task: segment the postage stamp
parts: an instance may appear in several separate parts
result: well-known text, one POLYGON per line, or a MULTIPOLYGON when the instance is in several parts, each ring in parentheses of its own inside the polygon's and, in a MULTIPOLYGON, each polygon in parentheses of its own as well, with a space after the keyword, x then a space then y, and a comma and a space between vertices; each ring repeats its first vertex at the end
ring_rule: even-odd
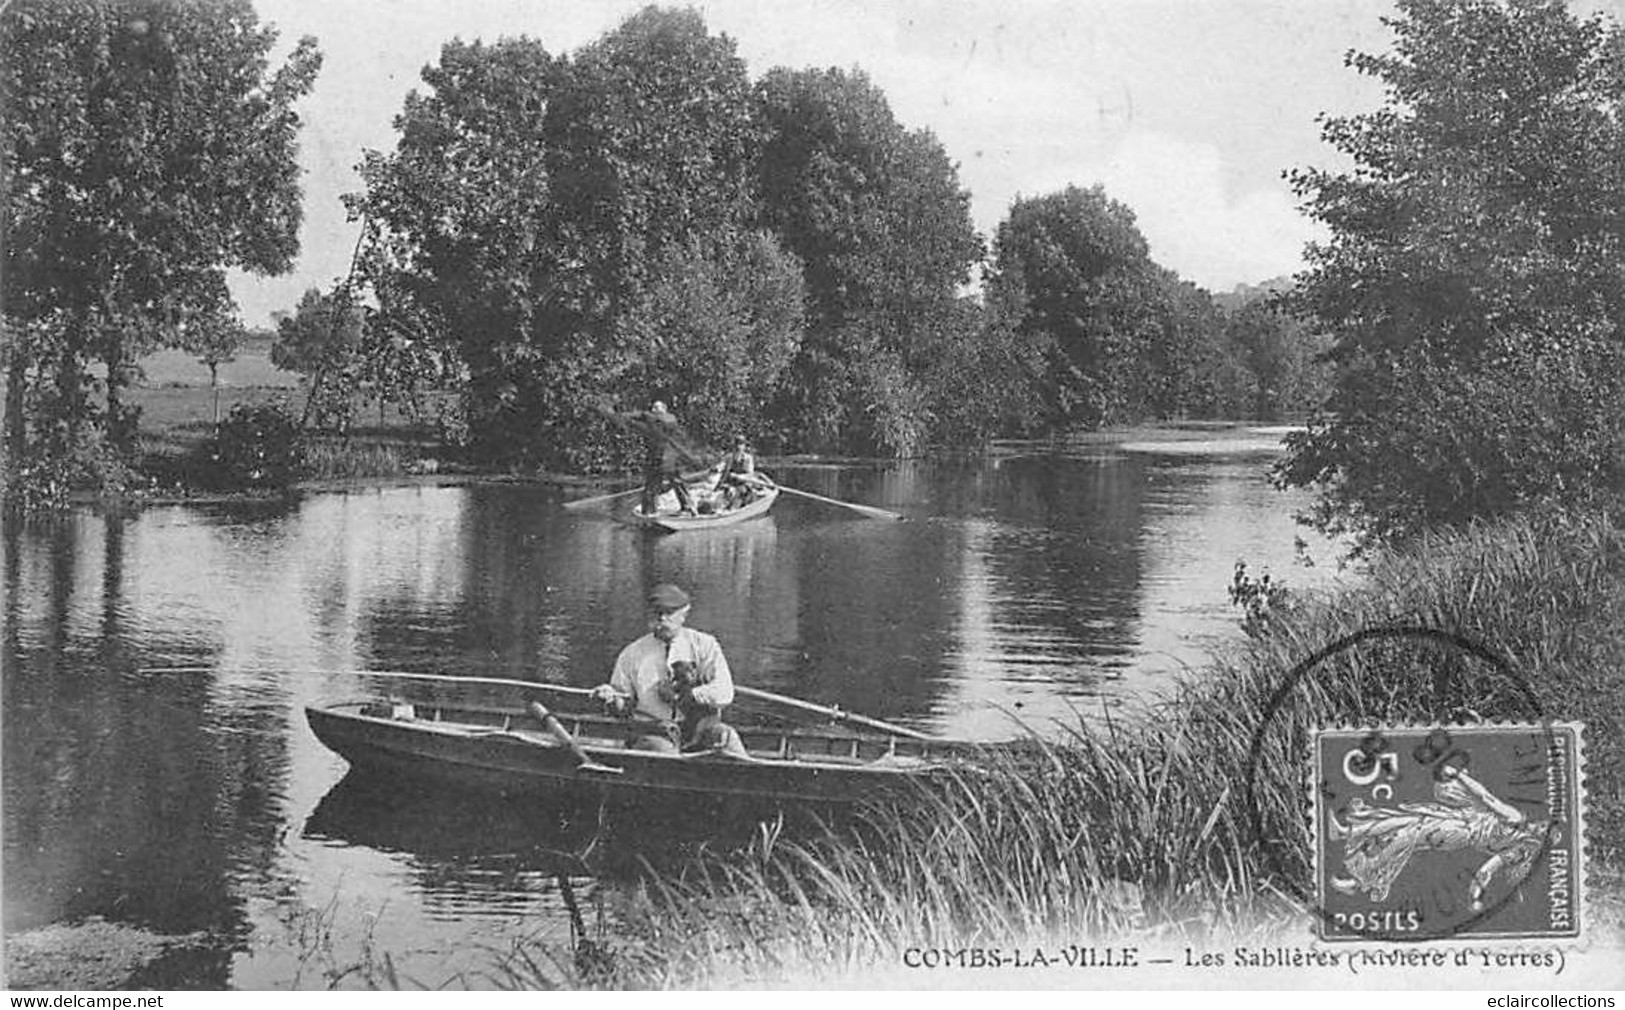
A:
POLYGON ((1580 934, 1584 870, 1582 725, 1575 723, 1526 723, 1465 726, 1415 726, 1319 730, 1312 740, 1313 837, 1320 936, 1327 941, 1391 941, 1577 938, 1580 934))

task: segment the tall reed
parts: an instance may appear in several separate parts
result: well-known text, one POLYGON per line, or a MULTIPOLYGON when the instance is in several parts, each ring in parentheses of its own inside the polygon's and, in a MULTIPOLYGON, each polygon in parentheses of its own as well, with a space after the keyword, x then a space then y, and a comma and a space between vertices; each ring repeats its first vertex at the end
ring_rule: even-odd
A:
POLYGON ((358 441, 341 442, 334 440, 316 439, 306 447, 303 474, 309 480, 342 480, 375 477, 396 477, 407 473, 409 468, 409 451, 395 444, 358 441))

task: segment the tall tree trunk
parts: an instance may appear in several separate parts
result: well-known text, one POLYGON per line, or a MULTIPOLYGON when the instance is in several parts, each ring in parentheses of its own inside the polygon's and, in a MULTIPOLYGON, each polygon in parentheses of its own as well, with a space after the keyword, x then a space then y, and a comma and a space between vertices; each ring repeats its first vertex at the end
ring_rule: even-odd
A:
POLYGON ((220 421, 220 413, 219 390, 217 376, 218 362, 207 362, 211 375, 212 407, 212 424, 218 428, 220 421))
POLYGON ((128 378, 124 358, 122 337, 116 335, 109 337, 104 356, 104 363, 107 369, 106 388, 106 431, 109 442, 120 456, 127 459, 132 453, 134 442, 134 426, 131 418, 127 416, 123 393, 128 378))
POLYGON ((7 383, 5 403, 4 440, 7 457, 13 461, 22 460, 27 448, 27 425, 25 411, 28 365, 27 359, 20 346, 13 346, 7 369, 7 383))
POLYGON ((78 442, 79 434, 90 413, 89 399, 84 390, 84 377, 79 350, 80 344, 71 338, 60 350, 55 361, 55 402, 51 404, 42 419, 47 425, 46 443, 48 452, 55 457, 70 454, 78 442))
POLYGON ((326 375, 327 369, 324 358, 318 365, 310 381, 310 385, 305 406, 301 416, 299 425, 301 429, 308 429, 316 416, 316 410, 318 399, 322 392, 322 388, 326 375))

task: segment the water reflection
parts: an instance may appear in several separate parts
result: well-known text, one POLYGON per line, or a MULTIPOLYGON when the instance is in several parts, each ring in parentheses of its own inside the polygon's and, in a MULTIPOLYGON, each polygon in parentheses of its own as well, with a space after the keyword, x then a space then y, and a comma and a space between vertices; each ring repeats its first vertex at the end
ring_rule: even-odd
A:
POLYGON ((151 658, 148 646, 177 640, 163 620, 151 620, 143 600, 140 523, 80 515, 29 532, 8 529, 4 697, 5 927, 10 930, 98 914, 164 933, 210 932, 219 945, 214 958, 194 958, 190 970, 212 976, 198 983, 226 982, 229 948, 248 936, 240 884, 276 876, 275 849, 283 821, 275 803, 285 772, 291 737, 284 697, 271 683, 252 691, 231 691, 228 683, 206 676, 146 678, 134 669, 151 658))
POLYGON ((330 848, 365 847, 397 859, 412 889, 431 914, 458 908, 473 908, 490 915, 500 915, 537 886, 560 874, 584 878, 594 871, 586 861, 599 846, 601 828, 592 811, 560 812, 547 807, 449 791, 423 792, 351 772, 322 797, 303 824, 303 838, 330 848))
POLYGON ((318 801, 303 825, 302 837, 329 847, 361 846, 397 857, 430 904, 466 905, 488 891, 494 901, 505 897, 519 876, 631 879, 645 866, 669 866, 701 848, 746 843, 762 819, 783 821, 778 814, 764 810, 760 817, 721 818, 722 812, 739 813, 738 808, 701 801, 611 805, 588 801, 566 801, 532 795, 516 798, 462 791, 451 787, 410 783, 351 770, 318 801))
POLYGON ((553 857, 590 848, 605 830, 595 818, 475 806, 357 787, 305 727, 303 705, 353 695, 358 685, 342 671, 366 668, 542 679, 586 686, 605 679, 618 649, 643 631, 639 602, 657 581, 682 582, 696 598, 692 624, 718 634, 741 681, 947 734, 995 738, 1109 703, 1143 698, 1217 640, 1238 635, 1223 592, 1238 555, 1301 584, 1324 576, 1292 568, 1295 501, 1268 489, 1259 459, 1175 459, 1103 453, 1082 459, 1031 457, 990 464, 910 464, 864 468, 781 468, 780 480, 823 495, 884 505, 908 517, 893 524, 786 495, 769 517, 712 533, 653 536, 590 513, 565 512, 545 490, 513 486, 373 490, 249 508, 158 508, 120 518, 78 513, 54 524, 4 527, 3 736, 5 928, 9 931, 97 914, 169 933, 209 930, 219 948, 193 970, 200 984, 285 985, 299 965, 263 944, 302 909, 334 909, 331 927, 413 958, 420 978, 469 966, 446 951, 476 947, 521 915, 560 929, 553 857))

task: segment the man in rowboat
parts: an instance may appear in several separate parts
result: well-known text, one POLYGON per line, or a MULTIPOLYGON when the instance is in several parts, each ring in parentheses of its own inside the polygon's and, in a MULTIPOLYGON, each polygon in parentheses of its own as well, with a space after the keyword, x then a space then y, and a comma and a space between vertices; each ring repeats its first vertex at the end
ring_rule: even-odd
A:
POLYGON ((742 433, 735 436, 732 450, 720 463, 719 487, 724 493, 728 508, 738 507, 749 502, 761 485, 756 473, 755 458, 749 449, 746 437, 742 433))
POLYGON ((733 701, 735 692, 731 672, 717 639, 708 634, 685 626, 692 605, 689 595, 677 585, 661 584, 654 587, 648 596, 649 632, 624 648, 617 659, 609 681, 592 692, 612 713, 624 717, 640 715, 666 724, 669 738, 644 737, 635 745, 649 749, 698 751, 715 750, 741 755, 745 752, 736 732, 721 721, 721 710, 733 701))
POLYGON ((634 425, 643 435, 645 448, 644 459, 645 483, 642 496, 642 510, 647 515, 655 514, 658 497, 669 488, 676 494, 681 514, 694 514, 693 501, 679 469, 685 462, 702 467, 708 465, 687 447, 687 439, 676 418, 662 401, 656 399, 649 410, 611 416, 623 423, 634 425))

